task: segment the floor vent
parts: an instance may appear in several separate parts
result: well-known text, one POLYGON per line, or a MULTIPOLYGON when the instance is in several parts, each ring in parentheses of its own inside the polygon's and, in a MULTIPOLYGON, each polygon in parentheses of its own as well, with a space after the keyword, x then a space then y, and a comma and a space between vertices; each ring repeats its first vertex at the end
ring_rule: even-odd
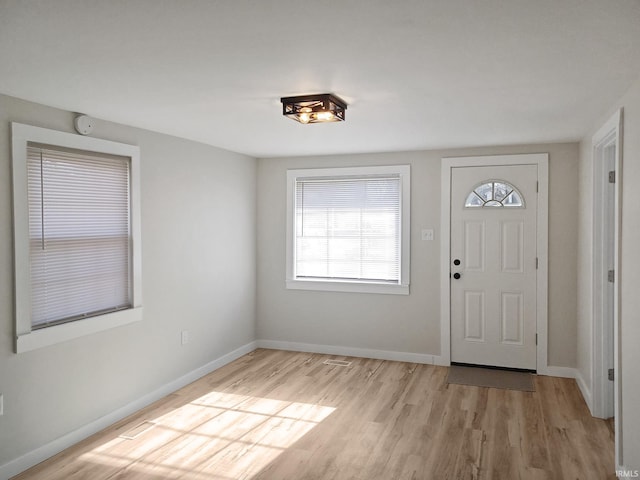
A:
POLYGON ((330 359, 326 359, 323 363, 327 365, 336 366, 348 367, 351 366, 352 362, 350 361, 346 361, 330 359))
POLYGON ((133 428, 118 437, 129 440, 132 440, 154 427, 156 424, 149 421, 145 421, 133 428))

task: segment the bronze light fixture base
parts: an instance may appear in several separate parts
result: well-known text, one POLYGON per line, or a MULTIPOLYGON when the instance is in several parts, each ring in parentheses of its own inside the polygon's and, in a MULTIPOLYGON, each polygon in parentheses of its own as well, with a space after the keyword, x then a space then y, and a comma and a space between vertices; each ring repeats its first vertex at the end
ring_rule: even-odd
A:
POLYGON ((304 124, 316 123, 339 122, 345 120, 345 112, 347 108, 346 102, 335 95, 327 93, 325 94, 316 94, 281 98, 283 109, 283 115, 304 124))

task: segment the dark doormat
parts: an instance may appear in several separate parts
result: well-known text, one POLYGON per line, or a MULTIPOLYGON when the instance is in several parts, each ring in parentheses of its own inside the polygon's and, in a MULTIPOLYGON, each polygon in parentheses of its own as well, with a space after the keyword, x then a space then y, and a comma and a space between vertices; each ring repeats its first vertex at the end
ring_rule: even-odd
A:
POLYGON ((447 379, 447 383, 465 385, 513 390, 526 391, 535 391, 532 373, 488 368, 463 366, 459 365, 451 365, 447 379))

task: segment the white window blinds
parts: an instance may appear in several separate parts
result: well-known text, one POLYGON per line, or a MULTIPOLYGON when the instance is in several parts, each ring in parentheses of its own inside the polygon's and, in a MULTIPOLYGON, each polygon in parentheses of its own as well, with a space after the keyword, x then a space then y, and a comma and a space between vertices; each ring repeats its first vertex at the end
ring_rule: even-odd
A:
POLYGON ((401 274, 401 180, 399 174, 390 176, 357 178, 347 177, 319 178, 297 178, 295 186, 295 278, 371 281, 399 284, 401 274))
POLYGON ((130 158, 77 151, 65 151, 29 143, 27 154, 31 292, 31 322, 34 329, 131 307, 130 200, 130 158))

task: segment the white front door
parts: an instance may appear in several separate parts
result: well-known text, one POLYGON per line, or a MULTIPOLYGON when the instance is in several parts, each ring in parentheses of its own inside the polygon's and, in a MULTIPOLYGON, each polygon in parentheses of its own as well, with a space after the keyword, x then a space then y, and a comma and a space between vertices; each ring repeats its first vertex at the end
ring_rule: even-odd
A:
POLYGON ((536 370, 536 321, 537 263, 536 259, 537 165, 508 165, 451 168, 451 290, 451 362, 536 370))

